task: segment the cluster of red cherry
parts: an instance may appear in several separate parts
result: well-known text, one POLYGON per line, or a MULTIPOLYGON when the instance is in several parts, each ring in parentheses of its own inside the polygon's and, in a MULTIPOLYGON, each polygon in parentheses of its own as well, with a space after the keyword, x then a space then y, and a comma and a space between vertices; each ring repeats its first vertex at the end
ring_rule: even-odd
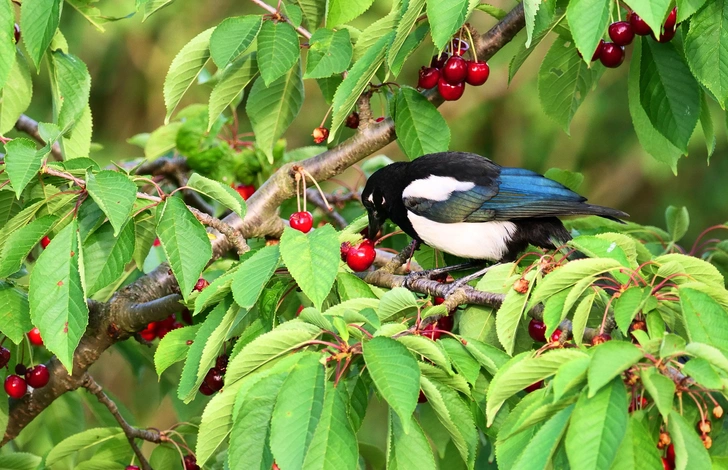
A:
POLYGON ((674 38, 677 28, 677 8, 674 8, 669 14, 663 26, 663 30, 658 37, 641 17, 632 10, 628 15, 627 21, 620 21, 610 24, 608 28, 608 32, 611 42, 600 40, 600 41, 592 57, 592 61, 600 60, 605 67, 614 68, 618 67, 623 63, 625 56, 625 46, 631 44, 634 39, 635 35, 646 36, 650 35, 657 41, 663 43, 668 42, 674 38))
POLYGON ((355 245, 348 242, 342 243, 340 249, 341 258, 353 271, 358 272, 366 271, 373 263, 376 257, 375 245, 371 240, 365 239, 363 241, 355 245))
MULTIPOLYGON (((34 389, 38 389, 47 385, 50 379, 50 375, 47 367, 43 364, 38 364, 28 368, 20 362, 14 367, 15 374, 11 374, 6 377, 4 384, 4 388, 6 392, 11 398, 18 399, 22 398, 28 391, 28 387, 34 389)), ((38 328, 32 328, 27 335, 28 339, 31 344, 37 346, 42 346, 43 342, 38 328)), ((7 348, 0 346, 0 368, 7 366, 11 358, 11 353, 7 348)))
POLYGON ((219 391, 223 388, 224 382, 224 377, 228 363, 228 356, 224 354, 216 358, 216 365, 209 370, 199 388, 200 393, 207 396, 219 391))
POLYGON ((232 183, 231 187, 236 190, 241 197, 246 200, 255 192, 256 188, 253 184, 249 185, 232 183))
MULTIPOLYGON (((149 323, 145 329, 139 332, 140 336, 146 341, 150 342, 157 338, 162 339, 168 333, 173 330, 184 327, 184 324, 178 321, 176 314, 172 314, 163 320, 149 323)), ((209 286, 209 282, 203 278, 200 278, 195 285, 193 290, 200 292, 208 286, 209 286)), ((186 309, 181 312, 182 319, 190 325, 193 323, 189 310, 186 309)))
POLYGON ((466 83, 473 86, 483 85, 488 80, 490 69, 486 62, 478 60, 473 50, 471 61, 462 57, 469 49, 469 44, 462 40, 454 39, 446 52, 433 56, 429 67, 422 66, 419 73, 418 87, 424 89, 431 89, 437 87, 439 93, 446 101, 454 101, 460 99, 463 95, 466 83))

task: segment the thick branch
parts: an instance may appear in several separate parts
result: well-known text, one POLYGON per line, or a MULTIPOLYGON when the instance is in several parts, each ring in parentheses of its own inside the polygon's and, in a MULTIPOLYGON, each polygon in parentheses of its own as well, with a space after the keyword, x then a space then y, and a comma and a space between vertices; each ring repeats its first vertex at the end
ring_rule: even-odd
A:
MULTIPOLYGON (((21 115, 15 125, 15 129, 28 135, 42 145, 45 147, 46 143, 39 133, 38 122, 25 115, 21 115)), ((51 155, 55 161, 63 161, 62 153, 59 145, 56 141, 51 148, 51 155)))
POLYGON ((159 432, 150 430, 140 429, 131 426, 121 415, 116 404, 104 393, 102 388, 90 375, 86 374, 82 385, 92 394, 96 396, 99 402, 106 406, 117 421, 124 432, 131 447, 138 459, 143 470, 152 470, 152 468, 134 440, 137 438, 160 444, 165 439, 159 432))

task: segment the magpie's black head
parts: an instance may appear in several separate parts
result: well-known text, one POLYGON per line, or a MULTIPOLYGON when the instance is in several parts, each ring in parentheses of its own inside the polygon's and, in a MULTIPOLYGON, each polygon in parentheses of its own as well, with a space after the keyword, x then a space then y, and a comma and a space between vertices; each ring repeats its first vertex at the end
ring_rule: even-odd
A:
POLYGON ((401 162, 396 162, 378 170, 369 177, 361 197, 362 202, 368 213, 369 223, 368 238, 374 240, 381 227, 386 220, 392 217, 393 212, 397 212, 402 203, 401 197, 403 188, 408 182, 404 179, 403 173, 407 163, 401 162))

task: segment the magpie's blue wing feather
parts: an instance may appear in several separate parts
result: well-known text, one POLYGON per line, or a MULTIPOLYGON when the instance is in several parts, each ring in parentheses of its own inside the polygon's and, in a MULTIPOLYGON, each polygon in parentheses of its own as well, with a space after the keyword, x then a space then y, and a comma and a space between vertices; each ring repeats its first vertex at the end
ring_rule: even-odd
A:
POLYGON ((470 190, 453 192, 447 200, 435 201, 424 198, 411 198, 404 201, 408 210, 432 220, 443 223, 499 221, 526 218, 593 214, 611 218, 626 217, 624 213, 608 208, 586 204, 586 199, 557 182, 529 170, 516 168, 502 168, 499 177, 489 185, 476 185, 470 190))

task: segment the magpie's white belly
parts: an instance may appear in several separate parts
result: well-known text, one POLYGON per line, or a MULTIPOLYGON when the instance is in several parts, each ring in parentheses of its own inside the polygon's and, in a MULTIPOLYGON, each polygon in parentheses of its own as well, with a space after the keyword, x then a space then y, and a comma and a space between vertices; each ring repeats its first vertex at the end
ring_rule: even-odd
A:
POLYGON ((422 240, 430 246, 459 257, 476 259, 499 260, 507 253, 507 243, 511 240, 516 228, 515 223, 504 221, 497 221, 481 223, 441 223, 433 221, 408 211, 407 215, 413 227, 422 240))

